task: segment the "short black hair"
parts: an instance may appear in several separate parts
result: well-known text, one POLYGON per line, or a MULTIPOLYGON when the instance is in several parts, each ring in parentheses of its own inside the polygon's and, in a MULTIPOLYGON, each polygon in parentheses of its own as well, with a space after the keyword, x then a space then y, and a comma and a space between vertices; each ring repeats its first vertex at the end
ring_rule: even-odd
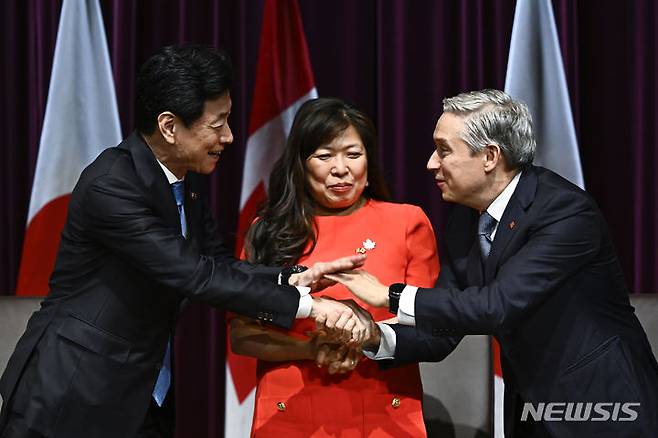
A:
POLYGON ((143 134, 152 134, 157 124, 157 116, 166 110, 181 118, 185 126, 189 126, 202 115, 205 101, 218 97, 231 88, 233 75, 231 62, 225 52, 209 46, 187 44, 167 46, 161 49, 147 60, 140 68, 137 78, 135 128, 143 134))

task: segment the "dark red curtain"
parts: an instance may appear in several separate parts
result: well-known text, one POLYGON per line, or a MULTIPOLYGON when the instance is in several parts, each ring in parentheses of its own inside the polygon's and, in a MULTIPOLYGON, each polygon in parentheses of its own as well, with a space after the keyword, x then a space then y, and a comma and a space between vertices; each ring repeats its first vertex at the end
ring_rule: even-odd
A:
MULTIPOLYGON (((515 4, 508 0, 360 0, 299 0, 318 91, 321 95, 347 98, 367 111, 378 125, 384 170, 396 200, 422 205, 440 235, 448 210, 423 168, 432 148, 431 133, 441 109, 441 99, 464 90, 503 86, 515 4)), ((657 89, 657 7, 652 0, 621 3, 617 1, 552 0, 572 102, 587 190, 595 197, 608 221, 632 292, 658 293, 658 188, 657 89)), ((262 0, 140 0, 101 0, 124 136, 132 130, 135 69, 161 45, 192 41, 226 48, 235 63, 237 79, 233 92, 234 107, 231 122, 236 141, 223 155, 219 170, 211 178, 211 204, 222 229, 231 234, 236 228, 242 166, 262 15, 262 0)), ((0 125, 4 140, 0 149, 0 195, 3 199, 0 220, 0 294, 13 294, 16 280, 61 4, 61 0, 8 0, 2 3, 2 45, 0 76, 0 125)), ((196 305, 185 310, 177 336, 177 394, 181 436, 219 437, 223 432, 224 363, 225 333, 222 313, 196 305)))

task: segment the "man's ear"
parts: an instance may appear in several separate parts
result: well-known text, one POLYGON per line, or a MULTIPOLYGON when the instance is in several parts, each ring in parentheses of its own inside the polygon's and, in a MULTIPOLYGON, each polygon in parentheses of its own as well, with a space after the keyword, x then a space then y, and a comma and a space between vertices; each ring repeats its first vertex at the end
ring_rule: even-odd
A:
POLYGON ((168 111, 164 111, 158 115, 157 122, 158 128, 162 136, 168 144, 174 144, 175 140, 176 118, 174 114, 168 111))
POLYGON ((498 165, 502 165, 503 158, 501 149, 499 145, 493 143, 488 145, 483 149, 484 155, 483 153, 484 169, 486 173, 490 172, 495 169, 498 165))

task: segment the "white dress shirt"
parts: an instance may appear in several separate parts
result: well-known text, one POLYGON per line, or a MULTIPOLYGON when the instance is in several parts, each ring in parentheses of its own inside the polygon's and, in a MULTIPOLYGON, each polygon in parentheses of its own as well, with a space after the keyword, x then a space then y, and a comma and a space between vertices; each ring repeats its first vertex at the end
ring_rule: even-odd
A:
MULTIPOLYGON (((492 243, 497 231, 498 226, 505 210, 519 182, 522 172, 518 172, 515 176, 505 188, 494 200, 486 210, 497 222, 491 236, 492 243)), ((418 288, 407 284, 401 293, 398 310, 398 319, 400 324, 415 326, 415 298, 418 288)), ((394 330, 386 324, 382 323, 377 323, 381 330, 381 338, 379 349, 376 353, 364 350, 365 356, 375 360, 388 359, 392 359, 394 356, 396 341, 396 336, 394 330)))

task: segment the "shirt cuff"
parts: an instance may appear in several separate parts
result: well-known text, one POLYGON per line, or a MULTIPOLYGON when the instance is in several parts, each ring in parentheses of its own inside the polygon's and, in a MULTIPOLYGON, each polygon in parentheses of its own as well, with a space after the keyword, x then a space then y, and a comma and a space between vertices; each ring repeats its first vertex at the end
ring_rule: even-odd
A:
POLYGON ((407 285, 403 290, 400 296, 398 311, 398 317, 399 323, 404 325, 415 326, 415 298, 418 288, 418 287, 407 285))
POLYGON ((387 324, 381 323, 377 323, 381 331, 381 335, 379 347, 376 353, 373 350, 363 349, 363 354, 368 358, 372 360, 378 360, 393 359, 396 345, 396 332, 387 324))
POLYGON ((300 294, 300 298, 298 308, 296 315, 296 319, 301 319, 309 317, 312 309, 312 298, 310 294, 310 287, 302 286, 295 286, 300 294))

